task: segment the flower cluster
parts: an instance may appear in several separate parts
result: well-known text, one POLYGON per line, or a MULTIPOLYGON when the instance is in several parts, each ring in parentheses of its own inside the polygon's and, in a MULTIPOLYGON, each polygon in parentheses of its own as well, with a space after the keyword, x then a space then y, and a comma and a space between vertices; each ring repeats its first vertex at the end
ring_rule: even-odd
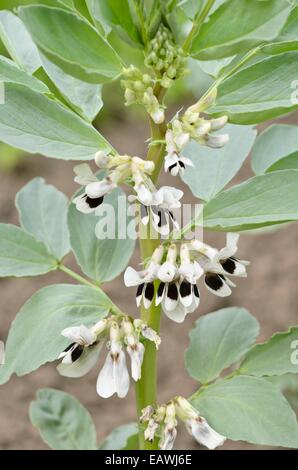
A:
POLYGON ((176 45, 171 31, 163 25, 160 26, 154 38, 150 42, 146 53, 145 64, 147 67, 153 69, 155 75, 159 78, 161 86, 164 88, 170 88, 174 81, 175 80, 182 77, 185 72, 185 68, 186 58, 183 50, 176 45))
POLYGON ((57 357, 62 360, 57 369, 61 375, 68 377, 81 377, 88 373, 98 360, 101 349, 106 339, 106 344, 108 352, 104 365, 98 376, 97 383, 97 392, 101 397, 106 398, 112 396, 115 392, 121 399, 128 394, 130 380, 126 363, 125 348, 131 362, 131 375, 134 381, 138 381, 141 377, 141 368, 143 360, 144 350, 144 344, 140 341, 146 339, 154 342, 158 350, 161 341, 156 332, 140 319, 133 320, 129 317, 123 316, 112 316, 107 319, 101 320, 90 328, 83 325, 71 327, 64 329, 61 334, 71 341, 70 345, 57 357))
POLYGON ((164 108, 160 104, 154 93, 154 85, 155 83, 152 77, 148 74, 144 73, 136 67, 130 64, 130 67, 123 70, 123 80, 121 80, 121 84, 125 91, 124 93, 126 106, 129 106, 133 104, 140 104, 144 106, 148 113, 156 124, 160 124, 164 122, 165 118, 164 108))
POLYGON ((127 198, 132 205, 133 212, 136 213, 136 209, 135 204, 140 205, 140 219, 143 225, 147 225, 151 219, 153 228, 162 235, 168 235, 173 228, 178 228, 177 222, 172 211, 181 206, 180 200, 183 196, 183 192, 177 189, 167 186, 157 189, 151 180, 150 175, 154 169, 154 163, 151 161, 146 161, 138 157, 133 157, 126 155, 108 155, 100 150, 95 156, 95 163, 101 169, 105 169, 107 174, 100 179, 94 174, 88 164, 84 163, 76 166, 74 170, 76 174, 75 182, 85 186, 83 193, 73 199, 78 210, 84 213, 88 213, 95 212, 98 207, 103 203, 105 195, 109 193, 119 185, 125 183, 133 187, 135 194, 132 194, 127 198))
POLYGON ((224 127, 228 120, 227 116, 224 116, 207 120, 200 114, 214 103, 216 96, 216 88, 212 93, 205 98, 200 100, 195 104, 187 109, 181 119, 177 114, 169 124, 165 137, 166 141, 166 154, 164 167, 165 171, 171 173, 174 177, 179 173, 183 172, 186 166, 193 166, 192 161, 180 155, 183 149, 192 139, 198 142, 199 144, 213 148, 221 148, 229 142, 229 134, 217 134, 216 132, 224 127))
POLYGON ((192 313, 198 306, 200 302, 200 293, 196 282, 204 275, 205 286, 217 296, 224 297, 231 294, 231 287, 235 286, 228 276, 246 277, 246 267, 249 263, 235 257, 239 235, 234 233, 228 233, 226 246, 222 249, 218 250, 198 240, 182 243, 178 254, 177 243, 173 243, 166 249, 162 244, 155 250, 146 268, 141 271, 137 271, 131 267, 127 268, 124 275, 124 282, 126 286, 137 286, 136 300, 137 306, 143 305, 147 310, 155 299, 155 305, 161 304, 164 313, 172 320, 179 323, 183 322, 187 314, 192 313), (158 281, 158 285, 153 282, 158 281))
POLYGON ((141 423, 148 423, 144 433, 145 439, 152 442, 156 436, 159 438, 159 448, 162 450, 172 450, 177 434, 177 426, 178 424, 177 417, 184 422, 186 427, 189 432, 196 440, 199 444, 203 445, 212 450, 221 445, 225 442, 226 437, 221 435, 211 428, 208 423, 190 403, 184 398, 180 396, 176 397, 166 404, 156 407, 148 406, 142 410, 142 414, 140 418, 141 423))

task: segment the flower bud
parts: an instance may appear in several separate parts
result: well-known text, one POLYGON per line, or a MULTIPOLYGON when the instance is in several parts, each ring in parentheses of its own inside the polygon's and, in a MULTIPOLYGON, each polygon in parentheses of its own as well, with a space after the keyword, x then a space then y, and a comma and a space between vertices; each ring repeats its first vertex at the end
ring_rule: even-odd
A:
POLYGON ((97 166, 102 169, 106 167, 109 159, 108 155, 104 152, 103 151, 99 151, 95 154, 95 158, 94 159, 97 166))

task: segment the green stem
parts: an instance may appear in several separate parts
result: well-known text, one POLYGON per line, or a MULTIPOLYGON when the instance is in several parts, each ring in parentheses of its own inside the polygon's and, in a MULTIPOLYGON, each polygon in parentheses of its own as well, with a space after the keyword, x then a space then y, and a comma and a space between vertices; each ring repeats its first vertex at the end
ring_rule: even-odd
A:
MULTIPOLYGON (((142 409, 149 405, 153 405, 157 403, 157 353, 155 345, 150 341, 146 341, 144 357, 142 367, 142 374, 141 378, 136 384, 136 395, 137 413, 140 417, 142 409)), ((166 124, 157 125, 150 118, 151 137, 152 141, 162 141, 153 146, 149 147, 147 158, 155 163, 155 170, 151 176, 153 183, 156 183, 163 163, 163 158, 165 150, 165 146, 164 142, 166 129, 166 124)), ((141 308, 141 319, 145 321, 148 325, 158 333, 160 332, 161 306, 156 307, 153 302, 149 309, 141 308)), ((140 241, 141 255, 143 260, 150 257, 155 249, 160 243, 160 239, 146 238, 141 236, 140 241)), ((158 443, 156 439, 152 443, 145 441, 143 429, 139 431, 139 448, 142 450, 154 450, 158 449, 158 443)), ((158 86, 155 89, 155 95, 160 100, 162 100, 166 90, 158 86)), ((155 290, 158 286, 158 282, 155 282, 155 290)))
POLYGON ((182 47, 185 53, 188 53, 191 46, 194 38, 198 33, 201 27, 201 26, 208 15, 211 9, 215 2, 215 0, 208 0, 204 7, 198 14, 194 20, 193 26, 182 47))

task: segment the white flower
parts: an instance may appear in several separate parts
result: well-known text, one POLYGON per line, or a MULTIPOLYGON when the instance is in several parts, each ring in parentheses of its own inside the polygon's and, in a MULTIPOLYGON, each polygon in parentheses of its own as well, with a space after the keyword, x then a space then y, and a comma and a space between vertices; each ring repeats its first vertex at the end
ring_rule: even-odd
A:
POLYGON ((166 142, 166 151, 167 153, 165 157, 164 166, 165 172, 169 172, 172 176, 176 176, 180 173, 182 174, 187 166, 194 166, 191 160, 179 154, 183 148, 189 141, 190 137, 188 133, 183 132, 179 125, 175 132, 175 126, 173 122, 174 130, 168 129, 165 136, 166 142))
POLYGON ((107 177, 103 179, 103 180, 90 183, 86 186, 85 190, 88 197, 94 199, 103 197, 117 187, 117 185, 108 177, 107 177))
POLYGON ((203 445, 207 447, 208 449, 213 450, 219 446, 223 445, 226 439, 226 438, 218 433, 212 428, 209 425, 205 419, 200 416, 195 417, 197 418, 190 419, 185 422, 186 427, 191 435, 195 438, 198 443, 203 445))
POLYGON ((191 248, 200 253, 199 262, 203 268, 205 273, 205 284, 208 289, 219 297, 225 297, 231 295, 231 287, 235 287, 235 285, 227 276, 247 277, 246 267, 250 262, 233 257, 237 250, 237 244, 239 237, 239 235, 235 233, 228 233, 226 246, 219 251, 197 240, 191 242, 191 248))
POLYGON ((134 380, 137 381, 141 378, 141 369, 143 361, 144 353, 145 349, 143 345, 137 338, 134 327, 131 321, 127 318, 122 321, 122 326, 124 333, 124 338, 126 345, 126 349, 131 360, 131 375, 134 380))
POLYGON ((180 251, 180 260, 181 264, 177 268, 176 261, 177 254, 176 245, 172 244, 169 249, 166 262, 160 268, 158 272, 158 278, 162 281, 159 286, 156 298, 156 306, 161 303, 164 313, 172 320, 179 323, 183 322, 187 314, 191 313, 198 307, 200 300, 200 295, 196 283, 203 273, 203 270, 197 262, 191 262, 188 248, 186 244, 182 244, 180 251))
POLYGON ((95 211, 97 207, 101 205, 104 199, 105 192, 99 191, 95 192, 93 188, 98 188, 102 184, 93 173, 90 168, 89 165, 84 163, 74 167, 74 171, 76 175, 75 182, 81 185, 86 186, 85 190, 82 194, 78 196, 73 199, 73 203, 75 203, 77 208, 80 212, 86 213, 90 213, 95 211), (91 191, 87 191, 87 188, 91 189, 91 191))
POLYGON ((149 263, 148 267, 144 270, 138 272, 133 267, 127 267, 127 268, 124 274, 124 282, 127 287, 138 286, 136 296, 136 300, 137 306, 141 306, 142 301, 145 308, 149 308, 151 304, 154 297, 154 286, 153 282, 157 277, 157 273, 159 269, 162 258, 164 253, 164 249, 161 244, 154 252, 149 263))
POLYGON ((134 325, 136 329, 136 330, 140 331, 140 332, 144 338, 155 343, 155 346, 157 350, 158 350, 161 343, 161 339, 154 329, 150 328, 146 323, 139 319, 135 319, 134 321, 134 325))
POLYGON ((164 168, 165 172, 169 172, 172 176, 176 176, 179 174, 183 174, 185 169, 187 166, 192 167, 194 166, 192 161, 189 159, 176 153, 171 153, 173 154, 167 154, 165 157, 164 164, 164 168))
POLYGON ((113 322, 110 329, 110 350, 108 353, 106 360, 97 380, 97 392, 101 397, 106 398, 111 397, 115 392, 119 398, 123 398, 127 395, 129 388, 129 376, 126 364, 126 360, 120 339, 119 327, 117 323, 113 322))
POLYGON ((170 404, 166 406, 165 416, 164 421, 164 425, 162 429, 162 436, 159 442, 159 448, 162 450, 172 450, 177 435, 177 431, 176 427, 178 423, 177 424, 176 416, 176 412, 174 403, 170 403, 170 404))
POLYGON ((80 326, 67 328, 63 330, 61 334, 72 341, 70 345, 59 355, 58 359, 62 359, 62 363, 57 366, 57 369, 61 375, 68 377, 80 377, 88 373, 97 361, 101 347, 100 343, 96 342, 97 338, 97 334, 93 330, 82 325, 80 326))
POLYGON ((144 436, 145 440, 147 440, 151 442, 153 442, 155 435, 159 427, 159 423, 157 422, 153 419, 149 419, 149 421, 147 427, 144 432, 144 436))
POLYGON ((176 410, 178 415, 180 419, 184 421, 187 429, 191 435, 195 438, 198 443, 203 445, 212 450, 221 445, 225 442, 226 438, 218 433, 210 427, 205 418, 201 417, 198 412, 189 402, 189 401, 182 397, 176 397, 176 410))

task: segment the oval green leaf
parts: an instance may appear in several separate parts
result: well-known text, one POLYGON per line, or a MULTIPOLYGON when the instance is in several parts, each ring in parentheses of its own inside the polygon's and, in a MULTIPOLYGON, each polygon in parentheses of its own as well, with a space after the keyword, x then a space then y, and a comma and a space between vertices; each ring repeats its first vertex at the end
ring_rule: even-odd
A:
POLYGON ((14 147, 20 148, 31 153, 39 153, 45 156, 69 160, 75 160, 92 159, 99 148, 110 153, 111 147, 103 137, 91 126, 73 112, 58 102, 22 86, 14 84, 5 84, 5 103, 0 106, 0 140, 14 147))
POLYGON ((216 431, 235 441, 241 440, 260 445, 268 445, 298 448, 298 426, 295 414, 278 388, 266 380, 253 377, 244 376, 226 380, 221 380, 192 396, 194 405, 216 431))
POLYGON ((185 362, 187 370, 191 376, 203 384, 209 383, 219 376, 223 370, 240 360, 254 343, 259 332, 259 325, 257 321, 247 310, 236 307, 222 309, 204 316, 197 321, 195 328, 190 331, 190 344, 185 354, 185 362))
POLYGON ((95 426, 89 413, 85 407, 74 397, 62 391, 51 389, 43 389, 38 390, 36 400, 31 403, 30 408, 30 419, 33 425, 38 428, 42 438, 49 447, 55 450, 95 450, 97 446, 96 443, 97 438, 95 426))
POLYGON ((84 19, 69 11, 38 5, 40 6, 21 7, 18 11, 21 18, 24 22, 37 46, 49 59, 60 67, 67 73, 81 80, 96 84, 112 79, 121 73, 122 65, 119 57, 107 41, 84 19))
POLYGON ((17 226, 6 224, 0 224, 0 277, 17 277, 34 276, 44 274, 57 268, 57 263, 53 255, 51 255, 44 244, 37 240, 31 235, 17 226))
POLYGON ((33 235, 38 240, 42 241, 49 251, 57 260, 61 260, 70 250, 69 232, 67 222, 68 200, 64 194, 51 185, 47 185, 42 178, 36 178, 31 181, 18 192, 16 196, 16 206, 18 210, 21 224, 25 230, 33 235))
POLYGON ((97 282, 110 281, 120 274, 126 267, 133 253, 136 240, 128 238, 125 234, 128 223, 133 221, 126 215, 127 205, 126 197, 121 190, 117 189, 105 198, 102 208, 104 215, 106 207, 106 216, 103 221, 94 214, 84 214, 78 211, 73 203, 70 205, 68 219, 71 245, 77 261, 83 271, 88 277, 97 282), (111 228, 112 232, 108 232, 111 228))
POLYGON ((55 361, 59 355, 70 342, 61 335, 61 331, 67 327, 83 324, 87 326, 92 325, 107 315, 111 305, 110 300, 101 290, 86 286, 59 284, 43 288, 34 294, 23 306, 11 326, 6 345, 6 361, 0 370, 0 383, 5 383, 13 373, 20 375, 25 375, 35 370, 45 363, 55 361))

